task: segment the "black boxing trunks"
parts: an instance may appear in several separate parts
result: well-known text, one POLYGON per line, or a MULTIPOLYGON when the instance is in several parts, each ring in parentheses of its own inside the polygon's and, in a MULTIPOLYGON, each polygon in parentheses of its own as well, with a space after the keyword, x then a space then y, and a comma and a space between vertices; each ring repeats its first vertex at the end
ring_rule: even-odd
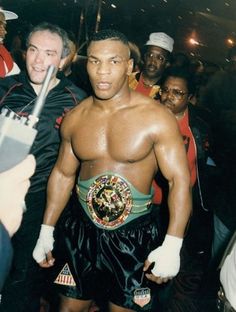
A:
POLYGON ((130 183, 124 178, 117 174, 110 172, 108 172, 101 175, 97 176, 85 181, 78 179, 78 183, 76 188, 79 200, 86 213, 96 226, 110 230, 113 230, 143 215, 151 212, 151 206, 153 194, 146 195, 140 192, 130 183))
POLYGON ((113 230, 109 230, 97 225, 77 201, 75 211, 71 211, 64 221, 60 233, 61 239, 58 244, 60 249, 56 257, 56 264, 57 271, 54 282, 58 289, 59 293, 67 297, 84 300, 103 298, 119 306, 137 311, 149 311, 156 291, 152 291, 156 283, 149 283, 143 272, 143 265, 149 253, 160 245, 157 226, 155 221, 150 213, 142 215, 132 220, 113 230))

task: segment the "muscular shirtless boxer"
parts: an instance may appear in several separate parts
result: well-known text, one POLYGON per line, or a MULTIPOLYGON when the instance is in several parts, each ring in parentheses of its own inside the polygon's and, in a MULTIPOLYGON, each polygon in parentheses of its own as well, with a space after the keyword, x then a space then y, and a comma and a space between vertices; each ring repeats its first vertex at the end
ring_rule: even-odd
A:
POLYGON ((190 178, 184 145, 175 120, 169 111, 150 98, 130 90, 128 84, 128 76, 132 71, 132 62, 127 38, 117 31, 105 30, 94 34, 89 43, 87 51, 88 59, 87 69, 95 95, 83 101, 66 116, 61 128, 62 140, 58 159, 49 180, 47 206, 39 239, 34 251, 34 258, 43 267, 53 266, 55 260, 52 255, 54 227, 68 200, 76 181, 78 201, 76 216, 69 216, 65 222, 63 230, 65 241, 65 249, 55 282, 59 286, 62 297, 60 311, 88 311, 91 300, 105 285, 106 292, 109 302, 110 311, 117 312, 126 311, 147 310, 153 295, 152 290, 143 282, 148 279, 153 282, 160 283, 165 282, 178 273, 180 262, 179 254, 185 229, 191 210, 190 178), (170 219, 167 234, 161 246, 158 236, 157 225, 151 216, 152 180, 159 168, 169 182, 169 201, 170 219), (150 274, 143 274, 152 262, 156 262, 150 274), (77 169, 80 173, 77 180, 77 169))

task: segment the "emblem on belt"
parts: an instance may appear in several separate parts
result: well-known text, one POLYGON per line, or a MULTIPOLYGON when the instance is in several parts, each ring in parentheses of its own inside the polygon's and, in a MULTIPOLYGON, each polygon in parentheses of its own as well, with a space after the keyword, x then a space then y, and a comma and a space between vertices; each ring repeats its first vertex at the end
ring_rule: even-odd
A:
POLYGON ((89 212, 94 222, 105 228, 113 228, 123 223, 128 216, 132 208, 132 194, 130 188, 128 184, 124 179, 120 177, 115 175, 108 175, 103 175, 97 178, 89 188, 86 199, 89 212))

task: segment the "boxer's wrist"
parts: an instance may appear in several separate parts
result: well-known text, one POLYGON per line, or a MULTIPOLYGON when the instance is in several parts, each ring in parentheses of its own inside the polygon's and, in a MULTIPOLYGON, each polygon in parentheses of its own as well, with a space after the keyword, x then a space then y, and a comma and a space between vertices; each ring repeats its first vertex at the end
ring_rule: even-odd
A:
POLYGON ((41 224, 41 228, 39 237, 41 238, 45 238, 50 237, 50 239, 53 235, 55 227, 53 226, 48 225, 44 224, 41 224))
POLYGON ((182 248, 183 238, 181 238, 167 234, 166 234, 165 238, 162 244, 165 248, 169 248, 173 250, 173 248, 176 252, 180 252, 181 246, 182 248))

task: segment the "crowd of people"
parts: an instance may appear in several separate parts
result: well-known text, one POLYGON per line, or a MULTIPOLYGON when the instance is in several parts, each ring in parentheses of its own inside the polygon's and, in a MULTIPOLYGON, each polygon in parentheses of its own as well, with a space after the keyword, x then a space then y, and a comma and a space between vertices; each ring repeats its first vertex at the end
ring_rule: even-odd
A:
POLYGON ((230 49, 226 66, 207 76, 203 61, 193 61, 184 53, 175 51, 175 40, 164 32, 147 33, 147 41, 140 47, 118 30, 105 29, 92 34, 87 43, 87 55, 78 56, 78 46, 75 35, 50 22, 43 22, 33 27, 25 39, 24 66, 18 62, 4 45, 7 20, 18 18, 15 13, 0 8, 0 109, 7 108, 21 118, 28 118, 39 94, 49 66, 54 65, 55 69, 50 81, 45 102, 37 124, 38 133, 31 149, 33 155, 14 168, 0 174, 2 204, 0 211, 0 312, 38 312, 42 311, 81 312, 94 311, 129 312, 133 311, 168 312, 208 312, 236 310, 236 246, 235 177, 236 87, 236 46, 230 49), (23 213, 23 199, 27 210, 23 213))

